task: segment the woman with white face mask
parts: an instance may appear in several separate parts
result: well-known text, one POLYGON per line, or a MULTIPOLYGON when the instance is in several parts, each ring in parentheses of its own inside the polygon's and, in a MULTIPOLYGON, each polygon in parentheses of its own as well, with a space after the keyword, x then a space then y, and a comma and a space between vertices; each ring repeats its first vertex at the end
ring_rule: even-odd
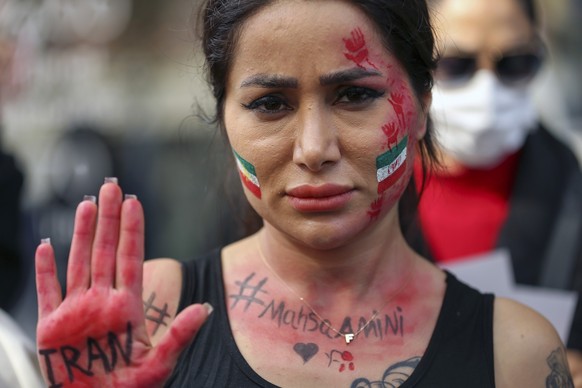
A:
MULTIPOLYGON (((418 165, 415 176, 419 190, 424 186, 419 208, 419 216, 422 234, 411 238, 420 252, 438 262, 448 262, 473 256, 499 248, 506 248, 510 251, 517 282, 532 285, 580 290, 582 282, 582 196, 579 167, 571 151, 540 124, 530 97, 532 82, 542 63, 543 47, 537 31, 537 18, 532 0, 431 0, 430 3, 441 56, 435 76, 431 114, 440 148, 443 167, 424 181, 418 165)), ((582 350, 582 308, 578 308, 569 339, 571 367, 574 375, 579 374, 582 357, 573 349, 582 350)))

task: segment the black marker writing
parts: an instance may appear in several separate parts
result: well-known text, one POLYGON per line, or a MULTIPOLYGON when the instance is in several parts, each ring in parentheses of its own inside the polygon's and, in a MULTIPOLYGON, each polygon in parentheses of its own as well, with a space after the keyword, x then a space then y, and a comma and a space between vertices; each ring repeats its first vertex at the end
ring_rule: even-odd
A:
POLYGON ((237 281, 235 284, 240 287, 238 294, 229 295, 229 298, 233 299, 233 304, 232 302, 231 308, 235 308, 239 301, 245 301, 246 303, 243 311, 247 311, 248 309, 253 303, 261 305, 264 305, 264 301, 258 298, 258 293, 267 293, 263 288, 268 279, 264 278, 253 286, 251 283, 255 275, 254 271, 247 278, 242 281, 237 281))
POLYGON ((128 321, 126 332, 126 339, 123 345, 120 341, 117 333, 109 332, 107 335, 107 345, 108 349, 104 349, 95 338, 88 337, 86 341, 86 350, 76 347, 68 345, 64 345, 58 348, 39 349, 38 353, 42 356, 42 360, 45 364, 48 379, 50 384, 49 388, 58 388, 63 386, 63 382, 56 382, 53 368, 56 362, 62 362, 66 368, 69 382, 73 383, 79 377, 73 372, 77 371, 85 376, 92 377, 96 364, 100 364, 106 373, 112 373, 118 365, 118 361, 121 356, 126 365, 130 365, 133 344, 132 329, 132 325, 128 321), (86 356, 83 355, 85 350, 86 356))
POLYGON ((156 297, 155 292, 150 295, 147 301, 144 301, 144 306, 145 318, 150 321, 156 324, 151 335, 155 335, 157 331, 161 325, 167 326, 167 323, 165 322, 165 318, 169 318, 170 316, 167 312, 168 306, 165 302, 162 308, 156 307, 153 303, 156 297), (154 314, 150 314, 151 311, 154 314))

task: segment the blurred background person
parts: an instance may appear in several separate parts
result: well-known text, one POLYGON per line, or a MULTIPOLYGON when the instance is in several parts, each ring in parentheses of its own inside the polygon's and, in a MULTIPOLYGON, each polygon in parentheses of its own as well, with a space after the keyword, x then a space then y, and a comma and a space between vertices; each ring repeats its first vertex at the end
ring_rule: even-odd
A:
POLYGON ((551 129, 573 149, 578 157, 579 161, 582 161, 582 73, 579 68, 582 61, 582 10, 582 0, 544 0, 540 2, 543 18, 544 34, 549 45, 550 55, 548 57, 547 64, 541 73, 534 92, 534 99, 539 110, 540 115, 544 121, 553 123, 551 129))
MULTIPOLYGON (((21 216, 21 197, 24 178, 16 158, 4 147, 2 140, 2 118, 0 110, 0 309, 9 310, 16 304, 19 289, 22 283, 23 277, 20 234, 21 216)), ((14 85, 12 75, 13 56, 15 48, 15 33, 16 25, 7 23, 3 17, 0 21, 0 106, 14 91, 14 85)), ((0 14, 6 11, 6 2, 0 2, 0 14)))
MULTIPOLYGON (((0 388, 41 388, 43 385, 37 360, 35 345, 9 313, 16 306, 24 287, 24 269, 22 252, 21 223, 22 216, 21 199, 24 180, 23 174, 15 157, 2 146, 2 118, 0 109, 0 366, 0 388)), ((18 85, 14 76, 14 56, 18 29, 21 24, 17 13, 11 8, 15 4, 0 0, 0 106, 15 93, 18 85)))
MULTIPOLYGON (((582 180, 577 159, 571 151, 541 124, 531 96, 533 80, 544 61, 545 51, 538 27, 538 15, 533 0, 429 0, 442 55, 437 70, 431 111, 441 152, 442 168, 434 171, 426 180, 419 208, 420 235, 412 237, 413 245, 423 254, 440 263, 464 259, 500 248, 509 249, 517 283, 581 291, 582 278, 582 180)), ((580 380, 579 352, 582 348, 582 310, 578 307, 568 340, 572 373, 580 380)), ((419 191, 424 183, 418 167, 415 178, 419 191)))

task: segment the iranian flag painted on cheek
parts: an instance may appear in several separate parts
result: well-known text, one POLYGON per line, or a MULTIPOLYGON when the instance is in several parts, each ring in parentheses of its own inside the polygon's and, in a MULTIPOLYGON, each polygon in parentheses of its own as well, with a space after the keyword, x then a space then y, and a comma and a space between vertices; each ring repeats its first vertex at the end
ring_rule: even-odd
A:
POLYGON ((233 150, 234 155, 236 160, 239 173, 241 179, 245 187, 253 193, 257 198, 261 199, 261 191, 259 182, 256 173, 254 166, 243 158, 235 151, 233 150))
POLYGON ((397 146, 389 150, 383 154, 377 157, 376 161, 378 188, 379 195, 392 186, 404 173, 406 169, 407 147, 408 136, 405 136, 397 145, 397 146))

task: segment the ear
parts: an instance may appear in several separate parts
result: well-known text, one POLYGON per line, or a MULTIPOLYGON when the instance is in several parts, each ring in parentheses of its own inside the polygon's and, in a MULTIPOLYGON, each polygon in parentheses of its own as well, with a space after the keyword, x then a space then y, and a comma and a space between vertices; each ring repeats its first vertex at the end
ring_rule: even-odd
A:
POLYGON ((420 102, 421 104, 421 116, 419 121, 419 125, 415 134, 417 141, 420 141, 424 137, 426 133, 429 114, 430 109, 432 102, 432 93, 429 91, 423 95, 420 102))

